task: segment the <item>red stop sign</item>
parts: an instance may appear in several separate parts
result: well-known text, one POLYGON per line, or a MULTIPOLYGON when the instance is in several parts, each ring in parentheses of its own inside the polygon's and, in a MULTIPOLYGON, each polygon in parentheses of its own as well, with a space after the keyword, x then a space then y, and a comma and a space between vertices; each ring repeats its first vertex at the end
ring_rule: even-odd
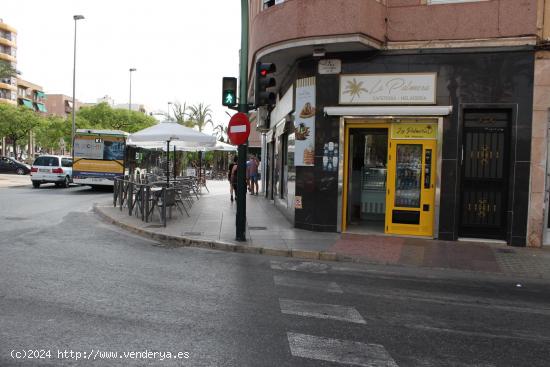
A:
POLYGON ((228 128, 228 136, 230 140, 233 145, 238 145, 245 144, 249 136, 250 132, 250 124, 247 115, 241 112, 239 112, 231 117, 228 128))

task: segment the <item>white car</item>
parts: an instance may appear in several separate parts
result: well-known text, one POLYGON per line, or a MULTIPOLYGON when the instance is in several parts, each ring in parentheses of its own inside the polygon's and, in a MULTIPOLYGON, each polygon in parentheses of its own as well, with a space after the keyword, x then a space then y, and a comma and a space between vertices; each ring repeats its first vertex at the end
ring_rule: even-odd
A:
POLYGON ((35 160, 31 168, 31 180, 34 188, 39 188, 42 183, 54 183, 58 187, 68 187, 72 181, 72 157, 68 156, 42 155, 35 160))

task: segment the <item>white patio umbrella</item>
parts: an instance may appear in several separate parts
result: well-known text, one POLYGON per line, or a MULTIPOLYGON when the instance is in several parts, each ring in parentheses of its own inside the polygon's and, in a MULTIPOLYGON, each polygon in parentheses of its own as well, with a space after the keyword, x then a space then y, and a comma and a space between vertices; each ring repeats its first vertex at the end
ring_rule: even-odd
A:
MULTIPOLYGON (((178 151, 189 152, 196 152, 200 151, 204 152, 209 151, 223 151, 228 152, 237 151, 237 147, 229 144, 217 141, 214 146, 190 146, 186 144, 179 141, 171 141, 171 148, 178 151)), ((140 148, 152 150, 159 150, 166 151, 167 147, 165 143, 161 142, 135 142, 128 145, 134 146, 140 148)))
POLYGON ((217 141, 215 146, 213 147, 205 147, 205 150, 208 151, 222 151, 226 152, 237 151, 237 147, 223 142, 217 141))
POLYGON ((166 121, 142 130, 130 135, 127 144, 131 146, 140 146, 144 147, 149 146, 154 147, 166 143, 167 159, 167 182, 169 182, 169 159, 170 143, 172 142, 182 148, 203 148, 214 147, 216 143, 216 138, 211 136, 171 121, 166 121))

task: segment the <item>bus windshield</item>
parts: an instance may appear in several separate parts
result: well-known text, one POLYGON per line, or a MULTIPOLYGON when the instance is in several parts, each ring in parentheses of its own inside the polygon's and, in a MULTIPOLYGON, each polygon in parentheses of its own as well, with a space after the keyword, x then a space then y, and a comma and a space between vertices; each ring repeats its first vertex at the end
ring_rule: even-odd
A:
POLYGON ((124 160, 124 155, 125 143, 123 139, 116 137, 104 137, 92 139, 84 139, 80 137, 75 138, 74 153, 74 157, 82 159, 107 160, 124 160))

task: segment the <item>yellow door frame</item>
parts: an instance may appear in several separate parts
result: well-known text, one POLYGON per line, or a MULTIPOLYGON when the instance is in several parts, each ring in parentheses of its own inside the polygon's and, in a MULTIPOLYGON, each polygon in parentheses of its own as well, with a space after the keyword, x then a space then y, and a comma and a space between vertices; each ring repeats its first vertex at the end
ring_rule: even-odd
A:
POLYGON ((349 176, 348 168, 349 156, 349 130, 352 129, 370 128, 377 129, 388 129, 388 146, 389 146, 391 122, 380 122, 380 120, 360 120, 363 122, 351 122, 345 121, 344 150, 344 160, 343 179, 342 202, 342 215, 341 232, 346 232, 347 228, 347 215, 349 176), (372 122, 366 122, 368 121, 374 121, 372 122))

